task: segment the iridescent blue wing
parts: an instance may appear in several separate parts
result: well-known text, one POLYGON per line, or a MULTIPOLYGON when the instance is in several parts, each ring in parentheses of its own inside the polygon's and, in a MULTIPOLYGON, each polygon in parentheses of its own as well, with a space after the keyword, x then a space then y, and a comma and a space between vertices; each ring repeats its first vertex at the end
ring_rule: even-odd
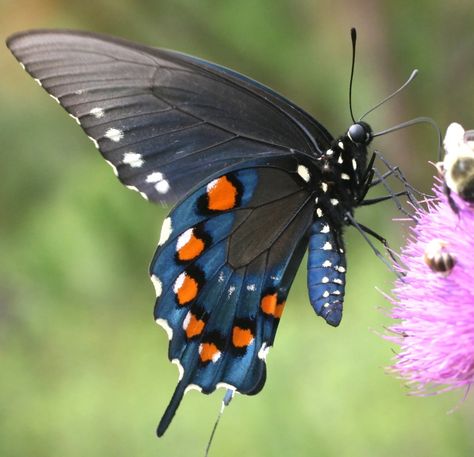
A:
POLYGON ((307 232, 313 220, 314 198, 306 180, 298 172, 297 158, 284 157, 270 160, 258 160, 234 167, 225 174, 217 176, 188 195, 170 214, 164 221, 159 246, 149 270, 157 292, 155 318, 166 330, 170 339, 169 358, 180 367, 180 379, 171 401, 159 425, 158 434, 162 435, 168 426, 186 390, 194 387, 207 394, 222 386, 246 394, 255 394, 262 388, 265 380, 265 356, 274 339, 276 330, 288 292, 307 245, 307 232))
POLYGON ((23 66, 51 96, 75 118, 109 163, 122 183, 139 192, 147 199, 157 202, 175 202, 197 184, 215 173, 242 161, 294 150, 310 155, 319 154, 328 148, 332 138, 325 128, 302 110, 266 87, 235 72, 190 56, 170 51, 142 46, 119 39, 90 33, 70 31, 40 31, 21 32, 9 38, 6 44, 23 66))

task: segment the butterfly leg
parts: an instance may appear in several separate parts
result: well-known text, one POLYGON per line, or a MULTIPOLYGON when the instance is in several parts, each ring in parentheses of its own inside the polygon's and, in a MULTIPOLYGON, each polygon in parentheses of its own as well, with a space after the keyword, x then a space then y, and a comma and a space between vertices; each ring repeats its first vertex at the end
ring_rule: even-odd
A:
POLYGON ((410 185, 404 174, 398 166, 393 166, 377 151, 374 152, 378 157, 388 170, 388 171, 381 176, 381 178, 374 181, 375 185, 385 180, 388 176, 393 175, 401 182, 406 190, 409 191, 408 195, 410 202, 416 206, 419 206, 418 201, 415 197, 415 193, 425 198, 427 195, 410 185))
POLYGON ((356 228, 361 234, 365 240, 369 245, 377 257, 394 273, 400 278, 400 272, 395 269, 375 246, 370 240, 367 235, 371 236, 380 242, 385 248, 390 257, 396 265, 398 264, 398 260, 395 256, 386 239, 369 228, 357 222, 350 213, 346 213, 346 219, 348 224, 356 228))

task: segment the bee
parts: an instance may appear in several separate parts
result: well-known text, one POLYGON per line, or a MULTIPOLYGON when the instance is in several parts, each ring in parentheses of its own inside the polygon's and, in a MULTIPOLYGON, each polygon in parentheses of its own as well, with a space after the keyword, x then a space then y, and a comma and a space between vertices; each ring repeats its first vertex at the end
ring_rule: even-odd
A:
POLYGON ((433 272, 441 274, 445 276, 449 275, 456 264, 456 260, 454 256, 447 248, 447 243, 436 239, 429 242, 426 246, 423 257, 424 262, 426 263, 433 272))
POLYGON ((444 181, 444 188, 450 205, 457 214, 458 211, 457 207, 449 193, 454 192, 466 202, 474 204, 474 130, 465 131, 461 125, 457 123, 452 123, 448 127, 444 141, 444 148, 446 153, 443 161, 438 163, 437 167, 444 181))

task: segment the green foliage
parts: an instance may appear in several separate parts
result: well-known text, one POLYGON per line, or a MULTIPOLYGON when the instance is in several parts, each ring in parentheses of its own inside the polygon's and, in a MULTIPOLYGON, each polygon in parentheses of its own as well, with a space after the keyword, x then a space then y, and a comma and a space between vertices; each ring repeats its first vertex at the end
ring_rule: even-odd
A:
MULTIPOLYGON (((154 293, 146 273, 166 210, 143 202, 139 196, 122 188, 79 128, 26 76, 5 49, 0 49, 0 129, 2 164, 0 171, 0 456, 94 457, 202 455, 224 392, 207 397, 194 392, 187 395, 166 437, 156 440, 153 430, 174 388, 178 373, 167 359, 167 338, 152 320, 154 293)), ((358 26, 359 40, 354 103, 359 114, 401 84, 415 66, 423 70, 413 86, 369 118, 376 131, 418 115, 433 115, 443 126, 454 119, 472 128, 473 8, 468 0, 451 6, 438 1, 360 3, 301 0, 194 2, 190 0, 64 2, 20 0, 2 4, 1 38, 17 30, 38 27, 70 27, 105 32, 202 56, 249 74, 292 98, 312 113, 336 135, 348 125, 347 87, 350 59, 349 27, 358 26)), ((392 356, 391 347, 377 335, 388 321, 379 308, 389 306, 374 286, 389 292, 393 277, 371 253, 358 234, 349 230, 346 237, 349 258, 348 289, 342 326, 334 330, 315 317, 307 298, 304 267, 296 280, 269 362, 267 386, 256 398, 238 396, 225 413, 210 456, 385 456, 415 455, 421 457, 473 455, 471 399, 452 415, 445 414, 459 402, 462 393, 427 398, 408 397, 399 382, 383 373, 392 356)), ((402 166, 416 186, 427 189, 434 171, 426 162, 436 159, 436 137, 428 127, 417 127, 385 137, 376 144, 392 162, 402 166)), ((392 221, 397 214, 389 202, 357 213, 363 223, 384 234, 397 248, 407 227, 392 221)))

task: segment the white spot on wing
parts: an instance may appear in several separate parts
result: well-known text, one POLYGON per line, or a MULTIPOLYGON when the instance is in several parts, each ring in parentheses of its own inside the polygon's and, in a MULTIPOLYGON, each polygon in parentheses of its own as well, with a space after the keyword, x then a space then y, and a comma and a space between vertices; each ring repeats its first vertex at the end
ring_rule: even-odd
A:
POLYGON ((320 232, 321 233, 328 233, 330 232, 330 228, 329 225, 324 225, 320 232))
POLYGON ((223 388, 234 391, 234 393, 237 389, 236 387, 228 383, 224 382, 221 382, 216 384, 216 388, 223 388))
POLYGON ((38 85, 42 87, 42 84, 40 80, 36 78, 34 78, 34 80, 38 85))
POLYGON ((104 109, 99 107, 96 107, 90 110, 90 114, 94 116, 95 118, 99 119, 103 117, 104 117, 105 113, 104 114, 104 109))
POLYGON ((334 278, 336 279, 333 279, 333 283, 339 284, 342 285, 343 283, 344 282, 340 279, 338 278, 334 278))
POLYGON ((344 180, 350 180, 350 176, 349 175, 345 173, 341 173, 341 179, 344 180))
POLYGON ((139 168, 143 165, 144 161, 141 154, 133 152, 127 152, 123 154, 122 161, 123 164, 126 164, 133 168, 139 168))
POLYGON ((172 363, 176 365, 177 365, 179 374, 179 382, 183 377, 184 373, 184 369, 181 364, 179 360, 180 359, 175 359, 171 360, 171 364, 172 363))
POLYGON ((163 179, 154 186, 158 193, 163 194, 167 193, 169 191, 170 187, 168 181, 163 179))
POLYGON ((144 199, 148 201, 148 195, 147 197, 146 193, 139 191, 139 190, 136 186, 130 185, 126 185, 125 187, 129 189, 139 193, 144 199))
POLYGON ((251 291, 252 291, 252 292, 256 290, 256 285, 254 284, 249 284, 246 286, 246 290, 251 291))
POLYGON ((148 183, 155 183, 155 188, 157 192, 162 194, 167 193, 170 188, 170 186, 167 180, 165 179, 163 174, 159 172, 153 172, 147 176, 146 181, 148 183))
POLYGON ((150 278, 152 282, 155 289, 156 296, 157 298, 161 296, 162 292, 162 283, 161 281, 156 275, 152 274, 150 278))
POLYGON ((158 245, 160 246, 164 244, 169 238, 172 232, 172 222, 170 217, 167 217, 163 222, 161 230, 160 237, 158 245))
POLYGON ((228 298, 230 298, 236 289, 236 287, 234 286, 230 286, 228 290, 228 298))
POLYGON ((338 143, 338 147, 343 150, 344 150, 344 145, 342 141, 339 141, 338 143))
POLYGON ((298 175, 306 182, 309 182, 310 180, 310 173, 307 167, 303 165, 298 165, 297 170, 298 175))
POLYGON ((323 212, 321 208, 317 208, 316 211, 316 213, 318 217, 322 217, 323 216, 323 212))
POLYGON ((26 70, 25 65, 21 62, 19 62, 20 65, 23 70, 26 70))
POLYGON ((184 233, 179 236, 177 241, 176 248, 178 250, 179 250, 189 242, 193 233, 193 228, 187 229, 184 233))
POLYGON ((99 149, 99 145, 98 143, 93 137, 89 136, 88 137, 93 143, 96 148, 99 149))
POLYGON ((71 118, 75 120, 78 125, 81 125, 80 122, 79 118, 74 115, 70 113, 68 113, 71 118))
POLYGON ((327 241, 323 246, 322 249, 325 250, 332 250, 332 245, 331 243, 327 241))
POLYGON ((326 152, 326 155, 331 156, 333 155, 334 151, 332 149, 328 149, 326 152))
POLYGON ((166 320, 161 318, 157 318, 159 319, 156 319, 156 323, 162 327, 166 332, 169 340, 171 340, 173 336, 173 331, 166 320))
POLYGON ((124 135, 123 131, 119 129, 113 128, 109 128, 105 133, 105 137, 106 137, 112 141, 115 142, 119 142, 122 138, 123 140, 124 135))
POLYGON ((182 327, 185 332, 188 327, 192 316, 192 314, 189 310, 183 322, 183 323, 182 327))
POLYGON ((342 273, 346 272, 346 270, 343 266, 339 266, 338 265, 337 270, 342 273))
POLYGON ((322 267, 331 267, 332 265, 331 261, 327 260, 324 263, 323 261, 322 267))
POLYGON ((329 291, 326 290, 323 294, 322 296, 325 298, 326 298, 330 295, 329 291))
POLYGON ((342 155, 340 155, 337 161, 338 164, 342 164, 343 163, 343 159, 342 155))
POLYGON ((321 189, 322 189, 324 193, 326 193, 328 189, 328 184, 326 182, 322 182, 321 185, 321 189))
POLYGON ((149 183, 156 183, 162 180, 163 180, 163 174, 159 172, 153 172, 146 177, 146 182, 149 183))
POLYGON ((197 390, 198 392, 202 392, 202 387, 196 384, 189 384, 185 389, 184 394, 185 394, 192 390, 197 390))
POLYGON ((210 192, 216 185, 218 181, 218 179, 214 179, 214 180, 208 183, 206 188, 207 192, 210 192))
POLYGON ((271 346, 268 346, 266 342, 263 342, 263 343, 259 351, 258 352, 258 358, 265 361, 271 346))
POLYGON ((329 278, 327 277, 323 277, 321 281, 323 283, 327 283, 329 282, 329 278))
POLYGON ((175 294, 177 294, 181 288, 183 284, 186 277, 186 272, 182 272, 178 277, 175 282, 173 286, 173 290, 175 294))
POLYGON ((352 166, 355 171, 357 168, 357 163, 355 159, 353 157, 352 162, 352 166))
POLYGON ((57 102, 59 105, 60 103, 60 102, 59 98, 58 98, 53 95, 49 94, 51 98, 57 102))
POLYGON ((330 199, 330 201, 333 206, 337 206, 339 204, 339 200, 334 198, 330 199))
POLYGON ((106 159, 106 163, 108 163, 108 165, 112 168, 115 175, 116 176, 118 176, 118 171, 115 165, 111 162, 107 160, 106 159))

